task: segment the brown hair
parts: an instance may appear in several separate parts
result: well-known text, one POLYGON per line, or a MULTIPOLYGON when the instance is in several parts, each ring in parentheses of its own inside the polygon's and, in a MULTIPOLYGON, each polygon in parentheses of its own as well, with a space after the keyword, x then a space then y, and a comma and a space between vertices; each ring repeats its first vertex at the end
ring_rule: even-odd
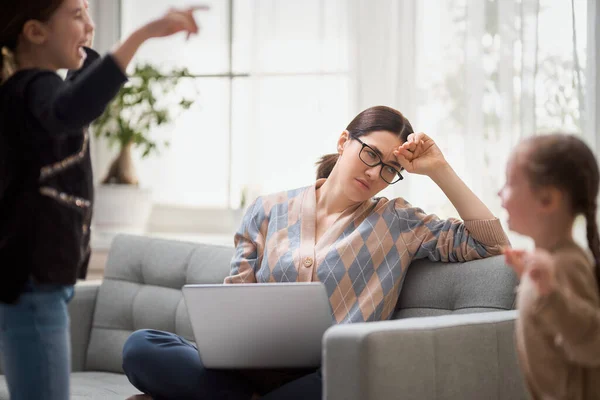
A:
MULTIPOLYGON (((14 53, 17 47, 20 35, 26 22, 30 20, 37 20, 43 22, 47 22, 64 1, 62 0, 2 0, 0 3, 0 50, 4 48, 14 53)), ((10 61, 0 52, 0 70, 5 70, 5 63, 10 61)), ((0 82, 9 78, 6 73, 1 73, 0 82)))
POLYGON ((570 199, 574 215, 584 214, 587 224, 587 238, 589 247, 594 257, 596 278, 600 289, 600 239, 596 221, 597 201, 600 176, 599 167, 594 154, 588 146, 580 139, 573 135, 557 133, 548 135, 537 136, 524 141, 527 149, 527 159, 524 165, 527 174, 533 186, 554 186, 567 193, 570 199))
MULTIPOLYGON (((406 142, 409 135, 414 132, 410 122, 398 111, 392 108, 384 106, 376 106, 367 109, 358 114, 350 123, 346 129, 349 133, 350 137, 357 138, 368 134, 375 131, 388 131, 398 135, 402 142, 406 142)), ((317 171, 317 179, 328 178, 339 157, 339 153, 323 155, 316 165, 318 166, 317 171)))

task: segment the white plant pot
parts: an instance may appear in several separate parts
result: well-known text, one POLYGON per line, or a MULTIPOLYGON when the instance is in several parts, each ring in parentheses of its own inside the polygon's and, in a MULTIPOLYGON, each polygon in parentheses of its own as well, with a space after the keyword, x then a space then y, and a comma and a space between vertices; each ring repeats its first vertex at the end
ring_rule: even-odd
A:
POLYGON ((140 234, 145 233, 152 206, 152 193, 150 189, 146 189, 131 185, 113 184, 103 184, 96 187, 93 221, 93 228, 96 234, 105 236, 119 233, 140 234))

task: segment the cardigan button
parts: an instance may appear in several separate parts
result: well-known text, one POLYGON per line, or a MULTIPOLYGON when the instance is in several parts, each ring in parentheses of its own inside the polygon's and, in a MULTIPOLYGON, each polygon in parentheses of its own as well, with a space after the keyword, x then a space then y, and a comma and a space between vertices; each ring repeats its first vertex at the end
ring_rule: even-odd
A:
POLYGON ((312 258, 310 257, 306 257, 304 260, 304 265, 307 269, 308 268, 312 266, 314 262, 312 258))
POLYGON ((556 347, 562 347, 564 340, 562 335, 560 334, 556 334, 554 338, 554 343, 556 347))

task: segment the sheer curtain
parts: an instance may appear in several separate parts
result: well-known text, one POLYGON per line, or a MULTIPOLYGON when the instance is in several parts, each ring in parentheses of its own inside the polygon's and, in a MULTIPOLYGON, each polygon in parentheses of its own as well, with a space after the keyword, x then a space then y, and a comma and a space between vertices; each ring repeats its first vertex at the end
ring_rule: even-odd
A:
MULTIPOLYGON (((90 10, 91 16, 95 23, 96 28, 93 48, 102 55, 111 50, 115 44, 119 41, 121 25, 120 22, 120 0, 103 0, 101 1, 92 1, 90 4, 90 10)), ((111 160, 112 155, 105 142, 97 139, 92 135, 91 140, 91 154, 94 172, 97 179, 105 173, 111 160)))
POLYGON ((315 162, 323 155, 336 152, 336 140, 350 121, 349 96, 350 75, 348 70, 349 48, 348 10, 350 5, 346 0, 309 0, 300 2, 293 0, 252 0, 243 3, 248 9, 241 14, 251 16, 237 37, 246 38, 248 55, 246 65, 237 65, 240 69, 247 68, 249 78, 243 83, 247 96, 234 99, 234 109, 239 109, 244 118, 234 118, 233 154, 232 159, 233 197, 245 190, 249 199, 264 194, 313 184, 316 174, 315 162))
POLYGON ((600 64, 598 61, 600 54, 600 6, 596 0, 588 0, 587 5, 587 66, 585 70, 585 83, 586 91, 585 95, 586 107, 586 123, 584 129, 585 136, 588 142, 595 150, 600 160, 600 64))
MULTIPOLYGON (((586 107, 584 133, 588 143, 595 151, 599 162, 600 162, 600 65, 599 61, 600 53, 600 6, 596 0, 588 0, 587 5, 587 66, 585 72, 585 101, 586 107)), ((597 216, 598 225, 600 226, 600 211, 597 216)), ((600 193, 597 202, 600 205, 600 193)))
MULTIPOLYGON (((417 108, 416 94, 417 52, 417 19, 418 0, 397 1, 393 0, 348 0, 351 7, 349 15, 350 20, 351 56, 349 65, 351 73, 351 104, 352 114, 357 114, 366 108, 378 105, 386 105, 398 109, 412 122, 415 129, 414 120, 417 108)), ((390 197, 404 196, 409 199, 408 192, 412 184, 410 180, 403 180, 385 190, 382 195, 390 197)))
MULTIPOLYGON (((561 129, 584 137, 597 152, 600 148, 598 113, 598 6, 594 0, 341 0, 238 0, 226 1, 208 0, 212 11, 199 16, 203 33, 187 43, 181 38, 158 40, 145 45, 135 62, 149 61, 162 66, 186 66, 196 75, 179 90, 196 95, 197 103, 166 130, 151 133, 170 140, 172 145, 156 157, 138 163, 141 183, 154 189, 156 204, 178 209, 180 215, 190 215, 199 209, 238 208, 244 196, 248 202, 258 195, 311 184, 315 177, 315 163, 321 155, 334 152, 336 139, 355 114, 372 105, 385 104, 401 110, 411 121, 416 130, 426 132, 435 139, 456 171, 497 215, 503 216, 496 193, 504 182, 504 170, 510 150, 525 136, 561 129)), ((412 175, 385 191, 386 196, 401 196, 428 211, 444 217, 457 214, 440 190, 426 177, 412 175)), ((191 0, 152 1, 121 0, 123 35, 173 5, 182 6, 195 3, 191 0)), ((92 2, 103 9, 106 21, 118 0, 92 2)), ((107 162, 106 151, 100 151, 99 164, 107 162)))
MULTIPOLYGON (((587 83, 590 65, 595 66, 595 54, 589 63, 587 24, 595 30, 595 19, 588 16, 588 1, 514 0, 428 0, 396 2, 381 0, 375 2, 356 0, 356 28, 353 54, 357 56, 354 61, 355 95, 353 104, 355 112, 373 103, 384 102, 401 110, 411 121, 415 130, 425 132, 434 138, 455 170, 490 207, 496 215, 503 216, 497 192, 504 182, 504 170, 510 151, 522 137, 561 129, 582 136, 597 150, 597 129, 590 126, 595 117, 597 104, 589 97, 594 95, 587 83)), ((443 217, 457 214, 441 192, 428 178, 412 175, 392 188, 391 194, 402 196, 414 204, 443 217)))

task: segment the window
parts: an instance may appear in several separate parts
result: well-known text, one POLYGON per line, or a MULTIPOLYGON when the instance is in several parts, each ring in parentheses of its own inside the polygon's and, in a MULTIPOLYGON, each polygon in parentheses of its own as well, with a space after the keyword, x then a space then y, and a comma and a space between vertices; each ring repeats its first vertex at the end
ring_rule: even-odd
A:
MULTIPOLYGON (((456 170, 495 213, 500 214, 501 210, 496 194, 504 180, 504 170, 509 153, 520 138, 559 129, 576 134, 582 134, 585 114, 584 105, 585 90, 587 1, 519 0, 426 0, 419 3, 417 35, 418 40, 417 75, 416 79, 418 96, 416 123, 420 130, 435 133, 439 146, 456 170)), ((428 181, 412 193, 419 203, 444 215, 456 215, 450 204, 437 202, 438 196, 429 195, 431 188, 428 181)))
MULTIPOLYGON (((583 136, 585 121, 595 110, 585 110, 587 58, 587 1, 521 0, 426 0, 420 3, 417 20, 421 22, 418 28, 417 87, 418 97, 416 123, 423 131, 436 133, 438 144, 451 164, 474 191, 502 221, 506 220, 497 193, 505 181, 504 173, 509 154, 522 137, 559 130, 583 136)), ((421 180, 413 184, 411 195, 412 201, 444 217, 458 214, 430 180, 421 180)), ((512 244, 521 245, 527 241, 510 232, 512 244)))
MULTIPOLYGON (((163 67, 188 67, 195 77, 182 82, 179 89, 183 93, 198 94, 196 104, 166 129, 151 133, 169 139, 171 146, 156 157, 136 162, 142 184, 152 187, 156 203, 177 206, 193 207, 238 208, 243 190, 251 200, 258 195, 308 185, 314 182, 316 169, 314 164, 322 154, 334 152, 336 139, 349 121, 349 90, 347 25, 345 16, 347 4, 345 0, 311 1, 279 0, 214 0, 207 2, 212 8, 209 12, 197 14, 202 33, 187 42, 181 37, 156 40, 145 44, 136 58, 136 62, 151 62, 163 67)), ((194 1, 165 1, 122 0, 122 31, 125 36, 135 28, 166 11, 169 6, 184 7, 194 1)))
MULTIPOLYGON (((432 135, 453 167, 496 215, 503 216, 496 192, 502 186, 507 156, 521 137, 559 129, 579 134, 594 132, 589 121, 595 121, 595 82, 585 82, 595 68, 597 55, 588 49, 588 31, 593 32, 595 20, 588 15, 588 0, 408 0, 376 3, 371 0, 211 0, 211 11, 198 16, 203 32, 186 44, 181 37, 154 41, 144 46, 137 60, 188 67, 196 76, 181 87, 181 91, 199 92, 197 104, 165 132, 154 132, 170 139, 172 146, 161 155, 138 164, 142 183, 154 188, 156 203, 182 208, 238 208, 243 190, 250 201, 258 195, 312 184, 315 177, 315 163, 321 155, 335 151, 335 140, 356 113, 374 104, 387 104, 405 113, 416 129, 432 135)), ((412 175, 383 194, 406 197, 413 204, 445 218, 457 212, 429 178, 412 175)), ((184 6, 193 1, 165 1, 122 0, 123 34, 165 11, 169 5, 184 6)))

